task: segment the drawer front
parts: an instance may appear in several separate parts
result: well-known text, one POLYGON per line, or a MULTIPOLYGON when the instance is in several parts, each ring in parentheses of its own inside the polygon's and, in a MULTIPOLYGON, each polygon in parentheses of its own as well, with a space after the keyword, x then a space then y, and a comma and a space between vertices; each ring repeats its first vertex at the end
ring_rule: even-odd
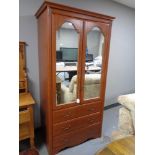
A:
POLYGON ((93 113, 100 112, 101 110, 101 105, 98 101, 98 103, 93 103, 85 105, 79 105, 79 106, 66 109, 62 110, 58 110, 53 112, 53 122, 55 123, 59 123, 61 122, 70 120, 76 118, 88 115, 93 113))
POLYGON ((19 136, 20 140, 27 138, 31 137, 30 136, 29 123, 26 123, 19 125, 19 136))
POLYGON ((70 147, 81 143, 91 138, 96 138, 100 136, 101 126, 102 125, 98 123, 84 129, 79 130, 75 132, 70 133, 70 134, 54 137, 53 145, 54 149, 55 154, 56 153, 63 149, 67 147, 70 147))
POLYGON ((21 111, 19 113, 19 124, 25 123, 30 121, 30 113, 29 109, 25 109, 27 110, 21 111))
POLYGON ((81 113, 84 117, 84 115, 88 115, 94 113, 102 111, 101 110, 101 104, 98 102, 96 103, 85 105, 84 105, 80 108, 79 115, 79 117, 81 113))
POLYGON ((93 114, 92 114, 82 117, 74 119, 73 120, 62 123, 57 124, 53 125, 53 136, 60 136, 67 133, 75 131, 82 128, 85 128, 96 123, 100 122, 100 112, 97 113, 93 114))

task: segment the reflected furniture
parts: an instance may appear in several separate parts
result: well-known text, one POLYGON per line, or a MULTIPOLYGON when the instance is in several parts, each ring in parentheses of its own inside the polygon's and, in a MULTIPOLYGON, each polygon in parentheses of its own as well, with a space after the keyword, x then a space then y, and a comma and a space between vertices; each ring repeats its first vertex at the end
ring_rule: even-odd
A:
MULTIPOLYGON (((69 82, 71 80, 73 76, 77 74, 77 66, 57 66, 57 73, 63 72, 67 72, 69 75, 69 82)), ((85 67, 85 72, 87 73, 92 72, 90 73, 95 72, 93 73, 100 71, 101 71, 101 67, 93 66, 87 66, 89 67, 85 67)))
POLYGON ((135 155, 135 138, 134 136, 131 136, 127 137, 114 141, 111 143, 105 148, 98 151, 95 155, 135 155))
MULTIPOLYGON (((77 71, 77 66, 58 66, 57 68, 57 72, 70 72, 77 71)), ((89 67, 85 67, 85 71, 100 71, 101 69, 101 67, 93 66, 87 66, 89 67)))
MULTIPOLYGON (((98 74, 87 74, 85 80, 84 89, 86 93, 85 94, 84 98, 86 99, 93 98, 99 96, 100 90, 100 76, 102 75, 98 74)), ((61 90, 62 92, 61 101, 65 103, 73 101, 76 99, 77 81, 77 75, 73 76, 71 81, 69 85, 69 87, 67 87, 64 85, 63 84, 61 90)))
POLYGON ((57 75, 56 80, 56 84, 57 98, 57 103, 60 103, 61 101, 61 83, 62 81, 57 75))
POLYGON ((31 147, 34 147, 34 128, 33 111, 33 106, 35 103, 35 102, 32 96, 28 91, 26 71, 25 56, 25 47, 26 43, 24 42, 20 42, 19 45, 19 141, 30 138, 30 143, 31 147))
POLYGON ((122 107, 119 110, 119 114, 118 129, 117 131, 113 131, 112 136, 112 140, 114 140, 126 137, 126 136, 135 135, 135 94, 129 94, 125 95, 121 95, 119 96, 117 101, 119 102, 117 103, 120 103, 122 107))
MULTIPOLYGON (((40 91, 41 113, 41 122, 46 134, 46 144, 48 149, 49 155, 54 155, 63 149, 77 145, 91 138, 96 138, 101 136, 103 113, 105 93, 106 83, 106 78, 108 66, 108 62, 112 22, 115 18, 109 16, 100 14, 63 5, 45 1, 39 9, 36 14, 38 25, 38 39, 39 67, 40 91), (73 53, 77 56, 77 66, 71 66, 59 67, 57 64, 58 60, 60 63, 61 56, 60 52, 58 57, 57 51, 62 51, 60 47, 66 47, 68 53, 70 48, 76 49, 77 53, 73 53), (70 81, 64 80, 61 83, 61 94, 57 89, 57 75, 60 79, 62 74, 57 72, 69 72, 76 71, 76 76, 73 76, 70 81), (95 57, 99 56, 103 57, 100 67, 92 67, 94 66, 85 67, 87 61, 86 54, 91 54, 95 57), (92 76, 92 80, 87 80, 86 70, 99 70, 98 79, 95 74, 92 76), (64 95, 70 93, 73 95, 64 95), (62 100, 57 96, 61 95, 61 99, 62 100), (65 87, 69 84, 69 88, 65 87), (96 78, 96 83, 94 82, 96 78)), ((70 61, 68 57, 66 60, 70 61)))

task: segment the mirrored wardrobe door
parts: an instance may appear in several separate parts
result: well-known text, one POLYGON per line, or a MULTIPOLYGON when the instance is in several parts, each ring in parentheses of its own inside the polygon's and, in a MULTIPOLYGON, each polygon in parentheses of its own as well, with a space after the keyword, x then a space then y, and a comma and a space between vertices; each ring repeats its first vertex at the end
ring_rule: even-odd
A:
POLYGON ((84 86, 84 100, 95 98, 99 98, 100 96, 101 86, 101 82, 102 64, 103 51, 104 43, 104 36, 101 30, 97 27, 93 27, 87 34, 86 42, 85 59, 85 69, 84 86))
POLYGON ((103 95, 101 96, 103 89, 102 90, 103 85, 102 81, 103 81, 104 68, 104 64, 105 46, 105 40, 104 25, 102 30, 102 25, 99 25, 94 22, 86 22, 85 31, 85 41, 83 49, 84 49, 84 55, 83 53, 84 59, 83 64, 84 62, 83 69, 84 67, 83 71, 84 77, 82 85, 83 85, 83 91, 82 97, 83 95, 83 100, 86 101, 94 99, 97 100, 101 99, 103 95))
POLYGON ((56 89, 56 105, 58 106, 67 104, 71 103, 75 103, 78 101, 79 97, 78 93, 79 91, 79 65, 80 37, 80 32, 76 26, 76 23, 70 21, 66 21, 57 29, 56 34, 56 60, 56 89))

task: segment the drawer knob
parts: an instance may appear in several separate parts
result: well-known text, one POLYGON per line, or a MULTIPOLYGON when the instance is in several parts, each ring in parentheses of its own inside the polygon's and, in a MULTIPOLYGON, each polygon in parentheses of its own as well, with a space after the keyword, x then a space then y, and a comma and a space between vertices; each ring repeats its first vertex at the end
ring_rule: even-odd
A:
POLYGON ((69 141, 69 139, 63 139, 64 144, 65 143, 68 143, 69 141))
POLYGON ((64 115, 64 117, 70 117, 72 115, 70 113, 66 113, 68 114, 64 115))
POLYGON ((63 117, 69 117, 70 115, 71 114, 67 114, 63 117))
POLYGON ((95 108, 92 108, 88 109, 88 111, 92 112, 96 109, 95 108))
POLYGON ((89 121, 88 119, 89 123, 94 123, 96 121, 93 119, 89 119, 89 121))
POLYGON ((70 126, 66 127, 62 130, 66 131, 70 129, 72 127, 70 126))

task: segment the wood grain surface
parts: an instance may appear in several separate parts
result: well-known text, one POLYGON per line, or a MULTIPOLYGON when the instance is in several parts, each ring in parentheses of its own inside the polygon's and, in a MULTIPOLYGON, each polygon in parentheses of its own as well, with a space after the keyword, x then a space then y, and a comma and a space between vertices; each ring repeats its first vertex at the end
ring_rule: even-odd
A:
POLYGON ((133 136, 132 136, 118 140, 115 141, 110 144, 104 149, 103 150, 98 152, 96 155, 134 155, 135 153, 135 137, 133 136))

